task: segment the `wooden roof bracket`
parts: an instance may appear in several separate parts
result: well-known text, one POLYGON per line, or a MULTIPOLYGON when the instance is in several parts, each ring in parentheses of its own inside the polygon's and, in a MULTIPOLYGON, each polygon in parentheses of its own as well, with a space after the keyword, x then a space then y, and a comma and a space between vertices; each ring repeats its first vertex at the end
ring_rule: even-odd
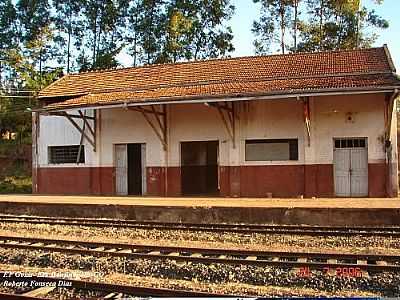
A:
POLYGON ((141 107, 142 106, 128 107, 129 111, 130 110, 141 112, 143 116, 147 122, 151 127, 162 144, 165 152, 168 148, 167 133, 167 115, 166 104, 160 106, 162 110, 156 109, 155 105, 151 105, 149 109, 141 107), (155 118, 151 118, 152 115, 155 118))
POLYGON ((385 128, 385 149, 389 148, 390 147, 391 127, 393 114, 393 110, 395 102, 395 100, 399 95, 399 90, 395 89, 391 95, 387 95, 385 98, 385 108, 384 112, 385 128))
POLYGON ((305 129, 307 133, 307 144, 309 148, 310 146, 311 142, 311 127, 310 112, 309 97, 303 97, 303 105, 304 123, 305 129))
POLYGON ((216 102, 218 103, 208 103, 209 106, 217 108, 217 109, 226 129, 229 136, 232 142, 233 147, 235 150, 236 146, 236 119, 238 119, 238 117, 236 113, 235 102, 223 102, 223 104, 216 102))
POLYGON ((79 111, 79 115, 71 115, 66 112, 63 112, 57 115, 63 116, 68 119, 73 126, 80 132, 81 136, 81 142, 82 144, 84 139, 85 139, 92 145, 94 153, 95 152, 96 152, 96 118, 94 117, 87 118, 86 113, 84 115, 80 109, 79 111), (73 119, 79 119, 83 120, 83 122, 82 127, 73 119), (88 127, 90 132, 90 136, 86 131, 86 127, 88 127), (93 126, 93 128, 89 122, 88 119, 92 120, 93 126))
MULTIPOLYGON (((84 138, 83 134, 81 134, 80 142, 78 152, 76 159, 76 164, 79 164, 80 157, 81 155, 83 142, 84 138)), ((86 122, 83 123, 82 131, 85 132, 86 122)), ((85 109, 83 116, 86 117, 86 111, 85 109)), ((81 114, 81 111, 78 112, 81 114)))

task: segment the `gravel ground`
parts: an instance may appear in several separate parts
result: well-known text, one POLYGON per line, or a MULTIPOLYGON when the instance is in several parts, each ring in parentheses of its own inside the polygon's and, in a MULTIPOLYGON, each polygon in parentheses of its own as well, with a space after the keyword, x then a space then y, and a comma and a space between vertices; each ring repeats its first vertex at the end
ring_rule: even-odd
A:
POLYGON ((22 266, 99 272, 106 275, 116 273, 144 277, 151 277, 163 279, 182 280, 211 284, 224 284, 228 283, 239 284, 245 284, 253 286, 270 286, 302 288, 331 293, 337 293, 342 291, 369 292, 388 297, 400 297, 400 274, 392 273, 376 273, 362 278, 329 276, 317 271, 309 277, 299 277, 290 269, 248 266, 234 266, 218 264, 178 263, 172 260, 165 261, 135 260, 127 260, 123 258, 104 257, 98 258, 89 256, 58 254, 58 253, 47 254, 40 251, 31 251, 0 248, 0 264, 14 264, 22 266))
POLYGON ((257 234, 229 233, 194 232, 193 231, 171 230, 128 229, 111 227, 100 228, 80 226, 15 223, 0 223, 0 235, 17 235, 29 237, 58 238, 78 239, 86 241, 118 242, 125 243, 186 246, 197 247, 236 248, 257 250, 304 251, 325 251, 345 253, 365 253, 396 254, 400 255, 400 238, 393 238, 373 236, 345 237, 323 236, 307 236, 285 235, 257 234))
MULTIPOLYGON (((310 288, 291 286, 289 287, 268 285, 258 286, 240 283, 229 282, 221 284, 215 283, 205 283, 194 280, 192 281, 176 279, 137 276, 133 275, 112 273, 108 274, 102 274, 101 277, 95 276, 89 272, 82 279, 86 280, 108 282, 122 284, 135 285, 147 287, 164 288, 179 290, 189 290, 221 294, 237 295, 260 296, 323 296, 327 297, 332 296, 338 296, 345 297, 358 296, 369 297, 378 296, 379 294, 370 292, 366 292, 358 290, 350 291, 344 289, 334 292, 321 291, 310 288)), ((85 298, 92 294, 84 291, 78 291, 71 289, 56 289, 47 298, 58 298, 60 295, 67 298, 78 294, 85 298)), ((21 269, 32 274, 36 274, 39 272, 48 272, 49 268, 23 267, 16 265, 0 265, 1 269, 9 271, 21 271, 21 269)), ((59 273, 66 272, 70 273, 74 271, 68 269, 52 269, 59 273)))

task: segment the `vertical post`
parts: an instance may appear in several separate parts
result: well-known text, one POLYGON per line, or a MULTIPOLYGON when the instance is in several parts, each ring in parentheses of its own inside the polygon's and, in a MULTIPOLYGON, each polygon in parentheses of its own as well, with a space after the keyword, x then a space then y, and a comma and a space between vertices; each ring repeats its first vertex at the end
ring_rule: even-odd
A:
POLYGON ((95 108, 93 111, 93 118, 94 116, 93 123, 93 128, 94 132, 93 136, 94 146, 94 152, 96 152, 97 148, 97 111, 95 108))
POLYGON ((162 105, 162 109, 163 115, 162 114, 163 122, 163 135, 164 143, 165 165, 164 184, 165 184, 164 191, 164 196, 168 196, 168 171, 169 159, 168 155, 169 153, 168 148, 169 150, 168 139, 168 126, 167 121, 168 123, 167 111, 167 107, 164 103, 164 105, 162 105))
POLYGON ((39 119, 39 113, 37 112, 33 112, 32 115, 32 193, 36 194, 37 192, 38 194, 38 149, 39 119))
POLYGON ((231 111, 232 115, 232 137, 233 149, 237 148, 236 147, 236 128, 235 130, 236 120, 235 103, 233 100, 232 105, 231 111))

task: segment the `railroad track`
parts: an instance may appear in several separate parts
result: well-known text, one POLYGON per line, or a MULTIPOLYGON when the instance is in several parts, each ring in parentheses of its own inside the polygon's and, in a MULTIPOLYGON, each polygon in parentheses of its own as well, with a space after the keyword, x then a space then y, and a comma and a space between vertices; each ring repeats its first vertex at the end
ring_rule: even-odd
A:
POLYGON ((125 295, 141 297, 142 296, 147 297, 151 296, 162 297, 229 297, 236 298, 241 296, 236 295, 222 294, 206 292, 185 290, 148 287, 98 282, 83 280, 48 277, 41 277, 34 275, 28 278, 22 278, 6 272, 0 272, 0 283, 5 280, 18 282, 25 281, 32 281, 49 283, 48 287, 34 288, 21 294, 4 293, 0 292, 0 299, 21 300, 49 299, 44 297, 50 293, 58 287, 65 287, 66 285, 77 290, 96 291, 104 293, 104 296, 97 299, 121 299, 121 296, 125 295), (62 282, 60 286, 60 281, 62 282))
POLYGON ((392 255, 366 254, 348 254, 309 252, 254 251, 248 250, 219 249, 187 247, 144 245, 135 245, 119 243, 86 242, 74 240, 46 239, 9 236, 0 236, 0 247, 11 249, 23 249, 72 254, 88 255, 100 257, 102 256, 121 257, 129 259, 172 260, 182 262, 191 262, 209 264, 215 263, 239 265, 270 266, 285 268, 296 268, 307 267, 311 269, 338 268, 356 268, 366 271, 400 271, 400 256, 392 255))
POLYGON ((228 232, 249 234, 253 233, 274 234, 288 234, 318 236, 369 236, 374 235, 388 237, 400 237, 400 227, 337 227, 319 226, 297 225, 279 225, 237 224, 210 224, 160 222, 127 220, 109 219, 80 218, 58 217, 26 216, 20 216, 0 215, 0 222, 9 223, 18 223, 41 224, 98 227, 112 227, 123 228, 146 229, 173 230, 216 232, 228 232))

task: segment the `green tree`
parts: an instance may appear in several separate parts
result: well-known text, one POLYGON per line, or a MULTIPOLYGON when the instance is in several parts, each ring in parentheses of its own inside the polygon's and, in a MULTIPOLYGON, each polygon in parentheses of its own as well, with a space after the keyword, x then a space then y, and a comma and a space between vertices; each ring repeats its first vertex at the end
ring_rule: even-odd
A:
POLYGON ((233 35, 231 27, 226 24, 231 18, 234 12, 235 8, 230 0, 204 0, 196 2, 196 12, 191 32, 190 33, 190 42, 189 47, 191 55, 190 58, 199 59, 223 57, 234 51, 234 47, 232 43, 233 35))
MULTIPOLYGON (((376 30, 388 28, 388 22, 376 14, 374 10, 368 11, 366 7, 361 7, 360 0, 307 0, 308 12, 309 18, 301 23, 300 27, 301 43, 299 46, 299 51, 316 51, 340 49, 349 49, 370 47, 378 37, 376 30)), ((377 1, 378 4, 383 1, 377 1)))
POLYGON ((83 9, 83 19, 85 31, 89 33, 89 34, 85 36, 85 48, 82 50, 78 61, 85 63, 81 68, 86 68, 87 66, 88 57, 86 49, 91 49, 91 68, 105 68, 117 66, 117 61, 115 58, 124 46, 124 31, 125 21, 129 5, 129 1, 123 0, 106 0, 102 1, 98 0, 90 0, 84 2, 83 9), (107 63, 104 66, 103 62, 107 63))
MULTIPOLYGON (((254 21, 252 31, 256 37, 254 44, 257 53, 266 53, 271 51, 271 47, 274 42, 279 42, 281 52, 283 55, 288 47, 286 33, 290 28, 292 23, 291 17, 292 19, 293 8, 298 6, 294 6, 292 0, 253 0, 254 3, 261 3, 261 14, 259 20, 254 21)), ((295 23, 297 27, 297 19, 295 23)), ((297 28, 296 30, 296 36, 297 34, 297 28)))
POLYGON ((161 57, 164 34, 165 30, 166 19, 165 2, 162 0, 141 0, 136 7, 138 13, 135 16, 135 25, 134 25, 136 36, 136 50, 135 54, 139 62, 143 64, 150 64, 156 62, 161 57), (137 53, 139 48, 140 54, 137 53))
MULTIPOLYGON (((281 53, 285 53, 285 49, 292 52, 303 51, 318 51, 338 49, 351 49, 361 47, 370 47, 378 36, 376 32, 377 29, 383 29, 388 27, 388 22, 382 18, 373 10, 368 10, 360 5, 360 0, 252 0, 256 3, 261 4, 260 18, 254 22, 252 31, 255 35, 255 40, 254 42, 256 53, 263 53, 270 52, 272 47, 279 42, 281 53), (293 33, 291 37, 286 34, 289 29, 293 33)), ((383 0, 379 0, 375 3, 382 4, 383 0)))
POLYGON ((83 32, 83 22, 81 16, 83 1, 81 0, 53 0, 53 6, 56 12, 53 21, 56 29, 56 33, 54 37, 54 41, 60 49, 60 54, 57 58, 58 63, 62 64, 65 63, 66 72, 70 73, 75 55, 77 50, 82 47, 83 32))

